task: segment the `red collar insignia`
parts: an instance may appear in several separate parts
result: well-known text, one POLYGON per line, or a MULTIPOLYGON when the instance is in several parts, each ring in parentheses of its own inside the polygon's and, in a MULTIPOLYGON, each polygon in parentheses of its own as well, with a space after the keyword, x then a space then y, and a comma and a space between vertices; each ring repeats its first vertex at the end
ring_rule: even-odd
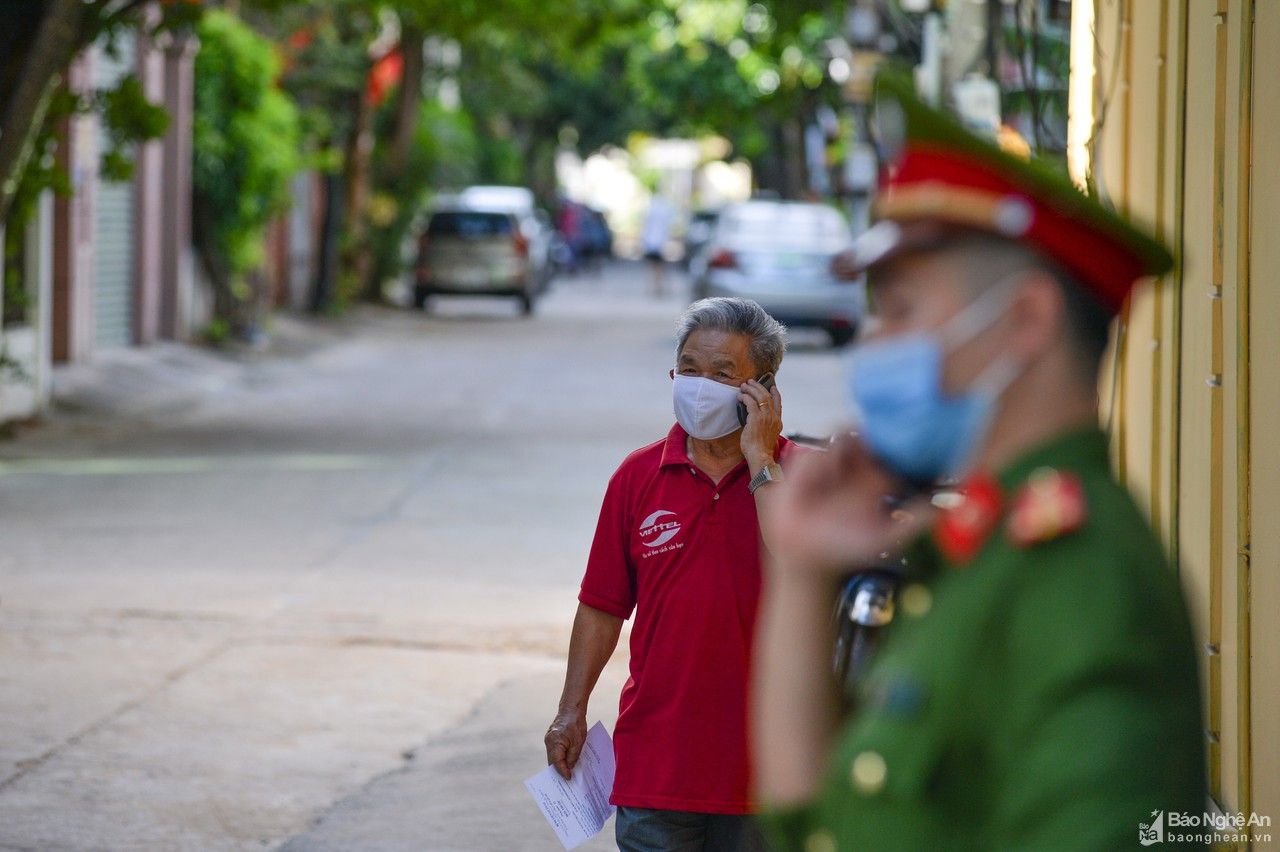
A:
POLYGON ((1041 468, 1033 473, 1015 495, 1008 523, 1008 536, 1017 547, 1026 548, 1061 537, 1081 528, 1087 516, 1087 505, 1083 487, 1076 475, 1050 468, 1041 468))
POLYGON ((958 487, 956 503, 944 509, 935 529, 934 537, 941 553, 949 562, 958 567, 968 563, 983 547, 1000 520, 1003 504, 1003 494, 997 481, 988 475, 981 474, 971 477, 958 487))

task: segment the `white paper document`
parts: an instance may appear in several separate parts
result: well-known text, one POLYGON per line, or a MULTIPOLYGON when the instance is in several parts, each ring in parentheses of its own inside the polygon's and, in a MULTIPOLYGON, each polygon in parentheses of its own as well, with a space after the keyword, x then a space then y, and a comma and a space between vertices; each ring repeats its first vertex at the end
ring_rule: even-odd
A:
POLYGON ((573 768, 571 780, 565 781, 552 765, 523 782, 566 850, 571 850, 599 833, 615 809, 609 802, 615 774, 615 759, 610 735, 601 722, 597 722, 589 731, 577 764, 573 768))

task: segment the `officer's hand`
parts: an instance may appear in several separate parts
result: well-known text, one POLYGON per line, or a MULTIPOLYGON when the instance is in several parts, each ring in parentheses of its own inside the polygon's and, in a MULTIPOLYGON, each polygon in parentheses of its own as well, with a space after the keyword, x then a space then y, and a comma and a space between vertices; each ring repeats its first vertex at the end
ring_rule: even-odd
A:
POLYGON ((567 780, 571 779, 572 770, 578 760, 587 735, 586 714, 577 710, 559 713, 552 722, 544 738, 548 763, 555 766, 558 773, 567 780))
POLYGON ((894 493, 898 482, 873 459, 857 439, 846 435, 835 442, 827 453, 807 453, 796 459, 762 519, 773 558, 773 570, 796 575, 835 577, 890 553, 895 553, 928 525, 934 512, 927 498, 918 498, 896 510, 889 509, 888 496, 894 493))
POLYGON ((830 266, 831 274, 836 278, 843 281, 854 281, 861 275, 862 269, 857 265, 854 251, 846 250, 835 255, 832 259, 830 266))
POLYGON ((753 470, 774 461, 773 457, 782 428, 782 399, 777 387, 766 388, 754 379, 741 385, 739 400, 747 409, 747 421, 741 433, 740 444, 744 456, 753 470))

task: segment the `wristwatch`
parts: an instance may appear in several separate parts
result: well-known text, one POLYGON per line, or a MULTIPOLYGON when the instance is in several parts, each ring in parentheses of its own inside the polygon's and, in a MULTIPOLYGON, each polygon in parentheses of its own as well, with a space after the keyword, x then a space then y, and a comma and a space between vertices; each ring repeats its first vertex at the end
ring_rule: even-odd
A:
POLYGON ((775 461, 764 466, 752 479, 749 484, 749 492, 754 494, 757 489, 771 483, 781 482, 783 479, 783 471, 781 466, 775 461))

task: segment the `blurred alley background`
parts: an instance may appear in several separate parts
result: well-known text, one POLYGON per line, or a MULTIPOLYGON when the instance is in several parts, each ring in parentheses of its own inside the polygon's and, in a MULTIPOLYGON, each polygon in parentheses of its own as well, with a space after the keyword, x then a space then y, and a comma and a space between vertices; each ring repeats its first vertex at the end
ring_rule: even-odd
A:
MULTIPOLYGON (((1179 565, 1201 639, 1212 796, 1222 810, 1280 814, 1280 526, 1255 523, 1280 509, 1280 446, 1261 438, 1280 415, 1280 289, 1280 158, 1277 152, 1280 5, 1269 0, 450 0, 10 0, 0 3, 0 434, 0 849, 551 850, 557 843, 519 782, 544 765, 541 737, 555 705, 578 584, 605 483, 623 456, 668 430, 674 319, 692 299, 715 294, 753 297, 793 330, 780 377, 787 433, 829 434, 844 418, 841 350, 852 342, 867 310, 861 285, 833 281, 829 260, 864 229, 892 141, 871 122, 874 72, 888 61, 912 67, 919 91, 1013 152, 1035 153, 1154 229, 1180 254, 1179 268, 1134 299, 1116 324, 1100 416, 1111 432, 1115 464, 1179 565)), ((611 725, 626 661, 619 651, 591 713, 611 725)))

